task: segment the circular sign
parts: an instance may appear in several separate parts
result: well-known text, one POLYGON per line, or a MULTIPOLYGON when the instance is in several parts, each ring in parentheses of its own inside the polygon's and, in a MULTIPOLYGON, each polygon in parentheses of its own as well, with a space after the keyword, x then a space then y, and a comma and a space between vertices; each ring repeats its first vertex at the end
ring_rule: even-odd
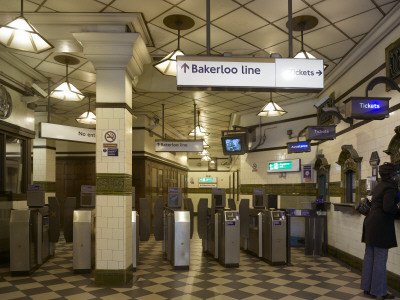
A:
POLYGON ((6 89, 5 90, 4 86, 0 85, 0 119, 6 119, 11 115, 12 109, 12 100, 10 95, 6 89))
POLYGON ((107 131, 106 133, 105 131, 104 138, 105 140, 110 143, 114 142, 116 140, 116 136, 115 132, 111 131, 107 131))

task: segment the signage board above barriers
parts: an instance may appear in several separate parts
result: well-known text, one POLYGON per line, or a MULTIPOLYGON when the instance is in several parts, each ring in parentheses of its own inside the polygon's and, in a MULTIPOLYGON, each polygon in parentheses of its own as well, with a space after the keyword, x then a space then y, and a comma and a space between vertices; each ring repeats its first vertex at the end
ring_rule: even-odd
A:
POLYGON ((324 85, 324 79, 323 60, 318 59, 254 58, 217 57, 201 56, 177 56, 177 86, 178 90, 202 89, 207 90, 234 90, 247 91, 251 90, 260 91, 277 91, 282 90, 287 91, 304 92, 317 91, 323 89, 324 85))
POLYGON ((306 140, 331 140, 335 139, 336 135, 336 125, 328 125, 326 126, 308 126, 305 133, 306 137, 306 140))
POLYGON ((358 119, 368 119, 381 120, 385 118, 389 117, 389 100, 392 98, 384 97, 351 97, 344 101, 345 107, 345 116, 348 117, 358 119))
POLYGON ((203 151, 203 140, 156 140, 155 143, 155 151, 158 152, 199 152, 203 151))

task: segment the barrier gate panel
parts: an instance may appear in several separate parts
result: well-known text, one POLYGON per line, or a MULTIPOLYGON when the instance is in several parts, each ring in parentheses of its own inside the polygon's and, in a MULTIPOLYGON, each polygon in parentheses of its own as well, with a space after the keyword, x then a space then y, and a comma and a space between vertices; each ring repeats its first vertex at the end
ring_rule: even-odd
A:
POLYGON ((190 240, 193 236, 194 226, 194 208, 193 203, 191 198, 185 198, 184 201, 184 210, 189 211, 190 217, 190 240))
POLYGON ((147 198, 140 198, 139 201, 139 217, 140 215, 139 221, 139 225, 140 241, 148 241, 150 236, 151 226, 151 209, 150 204, 147 198))
POLYGON ((156 241, 160 241, 164 239, 164 201, 161 197, 155 200, 153 211, 154 215, 153 224, 154 222, 154 233, 155 239, 156 241))
POLYGON ((208 203, 208 199, 206 198, 201 198, 199 201, 198 205, 197 214, 197 228, 198 234, 200 239, 207 239, 207 223, 208 203))

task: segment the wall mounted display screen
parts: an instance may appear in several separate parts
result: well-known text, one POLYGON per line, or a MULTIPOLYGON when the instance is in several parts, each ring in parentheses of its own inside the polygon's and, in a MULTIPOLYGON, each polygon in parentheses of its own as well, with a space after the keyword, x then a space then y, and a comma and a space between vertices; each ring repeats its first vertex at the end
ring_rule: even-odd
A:
POLYGON ((311 151, 311 147, 310 142, 306 141, 301 141, 303 142, 295 142, 287 143, 287 149, 289 154, 292 153, 309 152, 311 151))
POLYGON ((253 207, 256 208, 261 208, 265 207, 264 196, 261 194, 254 194, 253 207))
POLYGON ((357 119, 376 119, 378 120, 383 119, 389 116, 389 100, 392 98, 374 97, 351 97, 345 101, 344 100, 345 106, 345 113, 346 117, 349 117, 357 119))
POLYGON ((246 154, 248 150, 246 134, 245 133, 241 133, 239 134, 232 134, 224 136, 221 139, 223 151, 224 155, 241 155, 246 154))
POLYGON ((268 162, 268 167, 267 172, 270 173, 275 173, 294 172, 299 172, 300 170, 300 159, 294 159, 292 160, 272 161, 268 162))
POLYGON ((223 196, 221 195, 214 195, 215 203, 215 207, 218 208, 224 207, 223 198, 223 196))
POLYGON ((335 139, 336 133, 336 126, 334 125, 329 125, 327 126, 311 126, 307 127, 306 133, 306 139, 309 140, 331 140, 335 139))

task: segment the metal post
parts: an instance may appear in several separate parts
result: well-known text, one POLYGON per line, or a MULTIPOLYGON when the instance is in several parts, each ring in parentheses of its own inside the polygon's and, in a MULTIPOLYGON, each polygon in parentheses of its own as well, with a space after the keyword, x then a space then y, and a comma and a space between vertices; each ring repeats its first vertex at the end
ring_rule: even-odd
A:
POLYGON ((196 105, 194 102, 194 140, 196 140, 196 105))
POLYGON ((206 38, 207 52, 207 56, 209 56, 211 55, 210 46, 210 0, 206 0, 206 38))
POLYGON ((162 139, 166 138, 165 137, 164 132, 164 104, 162 104, 162 139))
POLYGON ((289 266, 292 266, 291 261, 291 216, 290 211, 286 211, 287 236, 286 258, 287 262, 286 264, 289 266))
POLYGON ((47 107, 47 122, 50 123, 50 78, 48 78, 48 91, 47 98, 48 102, 47 107))
POLYGON ((292 58, 293 56, 293 43, 292 39, 293 35, 292 30, 293 32, 292 15, 292 0, 288 0, 288 20, 289 38, 289 58, 292 58))

